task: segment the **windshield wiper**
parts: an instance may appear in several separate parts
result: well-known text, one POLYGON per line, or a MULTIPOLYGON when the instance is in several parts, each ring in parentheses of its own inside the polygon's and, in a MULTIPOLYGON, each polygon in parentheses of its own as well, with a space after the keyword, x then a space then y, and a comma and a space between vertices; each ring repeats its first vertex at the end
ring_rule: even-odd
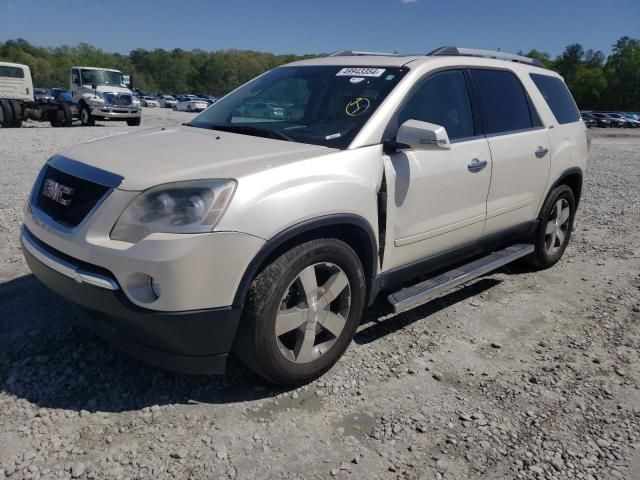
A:
MULTIPOLYGON (((213 124, 207 127, 213 130, 219 130, 234 133, 238 133, 251 135, 288 141, 295 141, 286 134, 268 129, 250 126, 238 125, 213 124)), ((191 126, 197 126, 192 124, 191 124, 191 126)))

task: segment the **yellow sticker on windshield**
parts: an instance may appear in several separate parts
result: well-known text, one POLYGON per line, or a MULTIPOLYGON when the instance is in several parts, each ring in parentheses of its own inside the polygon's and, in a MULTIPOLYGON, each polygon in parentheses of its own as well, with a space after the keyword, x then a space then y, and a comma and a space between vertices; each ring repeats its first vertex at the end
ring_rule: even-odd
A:
POLYGON ((370 107, 370 103, 369 99, 363 97, 359 97, 351 101, 346 105, 345 110, 346 114, 353 117, 361 115, 365 113, 370 107))

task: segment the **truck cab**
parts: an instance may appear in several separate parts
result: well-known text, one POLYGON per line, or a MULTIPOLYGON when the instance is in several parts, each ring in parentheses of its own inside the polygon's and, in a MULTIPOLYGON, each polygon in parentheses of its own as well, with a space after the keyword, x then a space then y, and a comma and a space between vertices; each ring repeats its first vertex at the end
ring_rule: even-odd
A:
POLYGON ((96 120, 113 120, 126 121, 129 126, 138 126, 141 122, 141 109, 139 101, 135 98, 122 72, 118 70, 92 67, 73 66, 70 73, 70 89, 72 93, 74 110, 83 125, 94 125, 96 120))

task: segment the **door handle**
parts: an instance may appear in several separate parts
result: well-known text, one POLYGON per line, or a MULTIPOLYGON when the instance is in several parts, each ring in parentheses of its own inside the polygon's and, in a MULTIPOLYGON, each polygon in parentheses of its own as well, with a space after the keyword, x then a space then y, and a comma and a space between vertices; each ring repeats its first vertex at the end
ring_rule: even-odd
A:
POLYGON ((486 166, 488 162, 484 160, 480 160, 476 158, 475 157, 467 166, 469 171, 472 172, 478 172, 484 169, 486 166))
POLYGON ((548 152, 549 150, 548 148, 544 148, 541 146, 539 146, 537 150, 536 149, 535 154, 537 158, 541 158, 545 156, 548 152))

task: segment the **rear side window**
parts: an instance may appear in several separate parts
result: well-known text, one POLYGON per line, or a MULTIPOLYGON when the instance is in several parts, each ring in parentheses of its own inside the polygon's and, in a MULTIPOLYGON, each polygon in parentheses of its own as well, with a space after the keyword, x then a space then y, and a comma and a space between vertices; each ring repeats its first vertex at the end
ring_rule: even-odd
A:
POLYGON ((433 74, 423 81, 413 93, 398 115, 398 126, 410 119, 432 123, 445 127, 450 140, 462 139, 475 136, 471 103, 468 89, 464 73, 460 70, 452 70, 433 74))
POLYGON ((540 126, 537 114, 530 103, 523 86, 517 76, 511 72, 502 70, 478 69, 473 69, 472 74, 482 99, 484 115, 484 128, 485 134, 497 134, 529 129, 540 126))
POLYGON ((580 115, 575 103, 565 83, 560 78, 539 74, 530 74, 531 78, 543 96, 559 124, 565 124, 575 122, 580 120, 580 115))
POLYGON ((0 66, 0 77, 19 78, 24 78, 25 74, 23 69, 18 67, 6 66, 0 66))

